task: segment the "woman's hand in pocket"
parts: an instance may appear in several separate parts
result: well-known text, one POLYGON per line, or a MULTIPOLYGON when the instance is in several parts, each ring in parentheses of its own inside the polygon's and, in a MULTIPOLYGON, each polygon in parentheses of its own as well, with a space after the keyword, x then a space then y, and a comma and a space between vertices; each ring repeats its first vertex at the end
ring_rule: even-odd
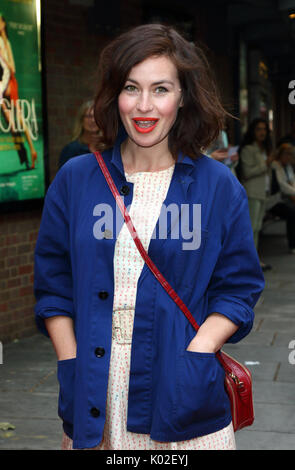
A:
POLYGON ((214 353, 218 351, 212 341, 208 338, 199 336, 199 338, 197 333, 189 344, 186 350, 188 351, 204 353, 214 353))

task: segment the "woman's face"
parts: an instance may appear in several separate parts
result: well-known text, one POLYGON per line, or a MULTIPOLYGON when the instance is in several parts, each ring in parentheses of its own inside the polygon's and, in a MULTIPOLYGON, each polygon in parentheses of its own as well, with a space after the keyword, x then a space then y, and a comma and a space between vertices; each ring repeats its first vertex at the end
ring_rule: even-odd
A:
POLYGON ((166 56, 160 56, 156 57, 150 57, 132 68, 118 99, 118 107, 120 116, 123 124, 131 140, 141 147, 151 147, 162 142, 168 144, 168 135, 176 119, 178 110, 182 103, 180 84, 176 67, 170 59, 166 56))
POLYGON ((94 118, 94 113, 93 108, 89 108, 91 109, 87 109, 83 116, 83 130, 89 132, 94 133, 98 131, 98 128, 94 118))
POLYGON ((267 136, 267 128, 265 123, 261 122, 260 122, 256 125, 254 133, 255 139, 258 143, 263 143, 265 140, 267 136))

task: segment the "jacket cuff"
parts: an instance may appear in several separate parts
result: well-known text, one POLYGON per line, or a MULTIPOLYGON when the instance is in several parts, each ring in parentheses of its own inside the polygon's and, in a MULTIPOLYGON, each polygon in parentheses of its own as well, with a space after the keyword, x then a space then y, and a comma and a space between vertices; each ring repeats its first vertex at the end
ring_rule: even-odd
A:
POLYGON ((73 319, 74 313, 73 305, 72 301, 66 299, 61 297, 52 295, 40 299, 35 306, 34 310, 35 312, 35 319, 37 327, 41 333, 48 337, 49 337, 45 324, 44 320, 51 317, 56 316, 67 316, 73 319))
POLYGON ((209 314, 216 313, 222 314, 238 326, 240 328, 225 342, 230 343, 237 343, 247 335, 251 330, 253 325, 254 319, 254 313, 252 309, 248 306, 246 307, 240 303, 233 300, 219 299, 213 299, 209 302, 208 309, 209 314))

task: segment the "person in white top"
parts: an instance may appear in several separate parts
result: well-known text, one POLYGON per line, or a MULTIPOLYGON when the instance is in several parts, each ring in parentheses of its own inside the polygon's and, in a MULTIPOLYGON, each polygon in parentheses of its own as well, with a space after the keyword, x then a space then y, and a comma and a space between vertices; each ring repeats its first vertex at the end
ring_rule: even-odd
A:
POLYGON ((290 253, 295 254, 295 177, 292 165, 294 158, 294 149, 292 145, 288 143, 280 145, 276 153, 275 158, 271 165, 273 170, 273 177, 276 183, 281 196, 276 205, 271 208, 271 213, 278 216, 286 221, 287 235, 290 253))
MULTIPOLYGON (((252 120, 242 141, 239 151, 240 156, 239 165, 240 180, 244 187, 247 193, 249 206, 249 210, 252 226, 255 245, 259 253, 259 236, 266 210, 266 202, 269 189, 269 171, 272 158, 272 144, 269 125, 265 119, 259 117, 252 120)), ((271 265, 264 263, 261 259, 261 266, 264 271, 272 269, 271 265)))

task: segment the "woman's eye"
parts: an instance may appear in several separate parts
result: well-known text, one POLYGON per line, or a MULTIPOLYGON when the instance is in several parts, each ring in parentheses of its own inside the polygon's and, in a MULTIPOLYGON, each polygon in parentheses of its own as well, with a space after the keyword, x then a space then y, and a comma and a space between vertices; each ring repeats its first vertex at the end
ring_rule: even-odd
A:
POLYGON ((153 91, 157 94, 163 94, 168 92, 167 88, 163 87, 164 86, 160 86, 158 87, 153 91))
POLYGON ((124 88, 127 92, 132 93, 133 93, 137 92, 137 88, 133 85, 128 85, 124 88))

